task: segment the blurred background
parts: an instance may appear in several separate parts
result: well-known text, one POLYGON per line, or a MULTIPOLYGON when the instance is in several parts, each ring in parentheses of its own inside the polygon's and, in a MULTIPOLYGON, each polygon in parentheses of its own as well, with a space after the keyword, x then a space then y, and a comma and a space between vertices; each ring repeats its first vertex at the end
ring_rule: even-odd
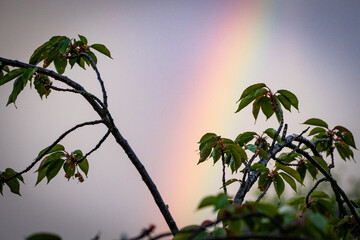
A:
MULTIPOLYGON (((198 141, 205 132, 214 132, 224 137, 235 138, 239 133, 250 130, 260 133, 269 127, 278 127, 275 119, 267 120, 261 115, 255 125, 250 106, 236 115, 236 102, 246 87, 257 82, 265 82, 272 90, 287 89, 298 96, 300 112, 285 113, 285 120, 289 125, 288 133, 299 133, 307 127, 300 123, 312 117, 323 119, 331 126, 342 125, 351 130, 359 147, 360 141, 359 109, 360 71, 360 27, 360 1, 237 1, 131 1, 14 0, 0 2, 0 56, 27 62, 34 50, 55 35, 65 35, 74 39, 79 34, 86 36, 90 44, 103 43, 110 49, 113 59, 98 54, 98 67, 107 88, 110 110, 119 129, 143 162, 162 195, 179 227, 197 223, 214 216, 211 209, 196 211, 201 198, 221 191, 221 165, 212 166, 211 161, 198 165, 198 141)), ((65 239, 90 239, 100 232, 102 239, 117 239, 123 234, 133 236, 154 222, 158 233, 169 230, 140 176, 111 136, 101 148, 88 158, 90 163, 89 177, 82 184, 74 180, 67 181, 61 173, 47 185, 45 181, 34 187, 36 180, 35 168, 24 175, 26 185, 21 185, 22 197, 12 194, 5 186, 4 195, 0 197, 0 239, 22 239, 34 232, 47 231, 59 234, 65 239)), ((13 85, 9 83, 0 88, 0 149, 1 155, 0 170, 10 167, 18 171, 25 169, 41 150, 49 145, 63 132, 81 122, 98 119, 92 109, 80 96, 69 93, 52 92, 47 99, 41 100, 36 91, 27 87, 17 99, 17 110, 13 105, 5 106, 13 85)), ((81 148, 85 153, 93 148, 107 130, 101 126, 83 127, 61 142, 69 152, 81 148)), ((337 156, 335 174, 344 188, 350 192, 359 178, 360 166, 353 162, 344 162, 337 156)), ((68 67, 65 75, 78 82, 89 91, 102 96, 94 71, 68 67)), ((355 159, 359 159, 359 152, 355 150, 355 159)), ((237 185, 230 188, 233 195, 237 185)))

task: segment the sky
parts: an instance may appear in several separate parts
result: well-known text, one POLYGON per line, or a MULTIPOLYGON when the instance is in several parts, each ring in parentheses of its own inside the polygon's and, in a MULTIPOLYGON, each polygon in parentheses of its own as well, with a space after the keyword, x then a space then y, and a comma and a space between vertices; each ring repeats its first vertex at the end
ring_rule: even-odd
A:
MULTIPOLYGON (((197 223, 214 216, 210 209, 196 210, 201 198, 221 192, 221 166, 208 162, 198 165, 198 141, 204 133, 213 132, 224 137, 235 138, 239 133, 250 130, 260 133, 269 127, 277 127, 276 121, 262 116, 255 123, 249 107, 235 115, 236 103, 245 87, 262 81, 273 90, 286 89, 296 94, 300 102, 299 112, 285 113, 285 120, 289 125, 288 133, 301 133, 306 127, 300 123, 312 117, 323 119, 331 126, 342 125, 351 130, 359 146, 360 134, 359 118, 360 60, 360 3, 356 1, 211 1, 95 1, 14 0, 0 2, 0 56, 26 62, 37 47, 55 35, 64 35, 74 39, 79 34, 86 36, 89 42, 106 44, 114 59, 98 55, 98 66, 108 92, 109 109, 122 135, 127 139, 155 182, 179 227, 197 223)), ((26 185, 21 185, 21 197, 11 194, 6 188, 1 200, 0 236, 5 239, 22 239, 34 232, 45 231, 57 233, 65 239, 90 239, 100 232, 102 239, 118 239, 123 233, 133 237, 150 224, 155 223, 157 233, 168 231, 166 224, 139 175, 113 138, 109 137, 99 150, 89 156, 90 168, 88 176, 82 184, 74 180, 68 181, 60 174, 48 184, 44 182, 35 187, 36 178, 35 169, 24 175, 26 185)), ((90 106, 79 96, 69 93, 52 92, 47 99, 41 100, 34 89, 26 88, 17 100, 17 110, 13 105, 5 106, 12 87, 11 83, 0 87, 0 149, 1 153, 0 170, 10 167, 18 171, 23 169, 47 146, 66 130, 81 122, 98 119, 90 106)), ((104 126, 84 127, 61 142, 69 152, 80 148, 85 152, 91 150, 106 132, 104 126)), ((358 179, 359 164, 341 161, 338 157, 335 162, 338 168, 334 174, 344 188, 349 190, 358 179)), ((94 72, 75 67, 64 74, 78 82, 89 91, 101 97, 101 92, 94 72)), ((355 150, 355 159, 359 159, 359 153, 355 150)), ((63 86, 55 81, 54 86, 63 86)))

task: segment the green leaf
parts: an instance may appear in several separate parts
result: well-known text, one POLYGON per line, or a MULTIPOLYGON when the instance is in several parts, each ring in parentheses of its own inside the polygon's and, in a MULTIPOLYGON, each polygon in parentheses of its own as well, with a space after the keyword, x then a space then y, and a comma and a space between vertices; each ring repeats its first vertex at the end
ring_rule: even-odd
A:
POLYGON ((84 159, 78 164, 80 168, 84 173, 86 176, 87 176, 89 168, 89 164, 87 159, 86 158, 84 159))
POLYGON ((48 151, 47 150, 50 148, 48 147, 47 147, 39 152, 38 157, 39 157, 44 153, 45 153, 46 150, 47 152, 46 154, 49 154, 54 152, 63 151, 65 150, 64 146, 60 144, 57 144, 48 151))
POLYGON ((239 112, 241 110, 248 105, 254 100, 260 96, 263 95, 269 91, 264 88, 260 88, 260 89, 255 90, 248 95, 240 101, 238 108, 235 113, 239 112))
POLYGON ((6 186, 7 184, 10 189, 12 193, 17 194, 21 196, 20 191, 20 184, 17 178, 12 178, 11 180, 6 182, 6 186))
POLYGON ((258 153, 260 156, 261 157, 267 160, 268 160, 268 156, 267 151, 266 151, 262 148, 258 148, 259 152, 258 153))
POLYGON ((67 64, 67 59, 59 56, 57 56, 56 58, 55 56, 54 63, 56 70, 59 74, 63 74, 65 71, 67 64))
POLYGON ((0 86, 12 80, 25 72, 26 69, 15 69, 11 71, 0 80, 0 86))
POLYGON ((285 165, 283 165, 278 162, 275 163, 276 168, 283 171, 288 174, 295 179, 300 183, 302 183, 302 180, 298 172, 292 168, 285 165))
POLYGON ((86 46, 88 42, 86 38, 86 37, 83 36, 79 34, 78 35, 82 43, 84 43, 86 46))
POLYGON ((200 209, 209 206, 213 206, 215 207, 215 211, 220 209, 224 207, 228 204, 227 195, 223 193, 220 194, 216 196, 213 196, 205 197, 201 202, 198 207, 198 209, 200 209))
POLYGON ((91 51, 89 51, 88 54, 92 59, 93 60, 96 65, 97 63, 97 58, 95 54, 91 51))
POLYGON ((65 36, 53 36, 48 42, 47 47, 50 48, 54 47, 55 45, 64 39, 68 37, 65 36))
POLYGON ((36 65, 43 60, 46 56, 46 54, 43 54, 46 52, 47 48, 48 42, 43 43, 41 46, 36 49, 32 55, 29 60, 29 64, 36 65))
POLYGON ((277 194, 278 198, 280 198, 280 197, 283 192, 285 188, 285 186, 284 182, 280 176, 279 175, 275 175, 274 174, 273 179, 275 190, 277 194))
POLYGON ((109 57, 110 58, 112 58, 110 52, 104 45, 100 44, 94 44, 90 46, 92 48, 109 57))
POLYGON ((70 41, 70 39, 68 38, 66 38, 62 40, 60 44, 59 51, 60 53, 64 55, 67 51, 69 47, 70 41))
POLYGON ((214 161, 214 164, 220 159, 222 155, 220 146, 216 145, 218 146, 215 146, 212 153, 212 157, 214 161))
POLYGON ((209 140, 217 136, 215 133, 205 133, 207 134, 203 135, 198 143, 205 143, 209 140))
POLYGON ((306 163, 306 167, 313 179, 314 180, 318 178, 316 177, 318 172, 317 168, 310 162, 307 159, 306 163))
POLYGON ((295 180, 287 174, 282 172, 280 173, 279 173, 284 180, 288 183, 295 192, 297 192, 297 188, 295 180))
POLYGON ((85 69, 84 60, 82 57, 78 57, 80 58, 77 58, 76 62, 81 68, 85 69))
POLYGON ((264 114, 266 117, 266 119, 268 119, 274 114, 275 110, 274 111, 274 106, 269 98, 267 98, 263 100, 261 105, 261 109, 264 114))
POLYGON ((27 83, 38 69, 39 68, 27 68, 23 74, 22 76, 24 85, 24 87, 27 83))
POLYGON ((45 177, 46 176, 46 172, 48 168, 49 165, 48 165, 44 167, 40 169, 40 167, 37 171, 38 173, 37 180, 35 186, 41 182, 45 177))
POLYGON ((291 104, 293 106, 298 110, 298 100, 296 96, 291 92, 287 90, 278 90, 277 92, 279 93, 286 98, 287 98, 287 99, 291 104))
MULTIPOLYGON (((237 179, 233 178, 235 179, 230 179, 225 182, 226 187, 227 186, 235 182, 241 182, 239 181, 241 180, 237 179)), ((223 187, 224 186, 220 187, 223 188, 223 187)))
POLYGON ((342 126, 337 126, 333 128, 336 129, 337 129, 336 135, 342 139, 345 143, 356 149, 355 141, 354 140, 353 135, 349 130, 342 126))
POLYGON ((52 164, 53 161, 58 160, 65 156, 66 155, 62 152, 55 152, 49 155, 45 158, 44 159, 40 164, 40 165, 37 171, 39 171, 46 167, 47 167, 51 164, 52 164))
POLYGON ((26 240, 62 240, 60 236, 50 233, 36 233, 34 234, 33 234, 25 239, 26 240))
POLYGON ((23 89, 24 89, 25 85, 23 81, 23 80, 22 76, 19 76, 15 81, 13 85, 13 90, 10 95, 8 99, 7 106, 12 103, 16 104, 15 103, 15 102, 18 96, 23 89))
POLYGON ((277 96, 282 105, 289 111, 291 111, 291 104, 289 100, 284 96, 280 94, 280 95, 277 96))
POLYGON ((264 87, 265 87, 267 86, 263 83, 258 83, 253 85, 252 85, 246 88, 243 92, 239 100, 239 101, 244 98, 246 97, 252 92, 264 87))
POLYGON ((71 67, 71 70, 75 64, 76 63, 78 58, 71 58, 69 59, 69 63, 71 67))
POLYGON ((65 177, 69 180, 73 175, 74 177, 75 172, 76 168, 75 170, 75 165, 73 164, 69 164, 70 162, 69 160, 65 162, 63 166, 63 168, 66 174, 65 177))
POLYGON ((352 152, 347 144, 342 144, 338 142, 339 143, 335 143, 335 147, 339 154, 342 159, 346 161, 347 157, 350 161, 350 157, 353 155, 352 152))
POLYGON ((314 159, 328 172, 329 172, 328 166, 324 159, 318 156, 313 156, 314 159))
POLYGON ((309 214, 308 217, 310 218, 313 225, 324 234, 326 234, 328 230, 327 229, 327 222, 326 218, 322 215, 318 213, 312 213, 314 214, 309 214))
POLYGON ((298 166, 296 169, 296 170, 299 174, 301 178, 301 179, 302 184, 305 178, 306 174, 307 167, 305 166, 307 165, 302 165, 304 166, 298 166))
MULTIPOLYGON (((8 181, 5 183, 10 189, 12 193, 17 194, 21 196, 20 193, 20 184, 18 180, 19 178, 12 178, 12 179, 8 181)), ((17 174, 17 172, 10 168, 8 168, 2 173, 6 180, 10 178, 16 174, 17 174)), ((22 176, 21 179, 23 182, 22 176)))
POLYGON ((254 102, 253 101, 253 106, 252 113, 254 117, 254 118, 256 122, 261 106, 263 101, 266 101, 267 97, 263 96, 259 96, 261 97, 256 98, 254 102))
POLYGON ((244 149, 238 145, 234 144, 228 146, 233 157, 239 159, 240 161, 243 160, 247 160, 247 155, 244 149))
POLYGON ((0 182, 0 194, 3 195, 3 184, 4 183, 0 182))
POLYGON ((267 173, 265 174, 269 173, 269 169, 264 166, 265 165, 258 163, 254 163, 256 164, 253 164, 250 168, 251 171, 262 172, 267 173))
MULTIPOLYGON (((265 130, 264 133, 267 134, 270 138, 274 139, 275 136, 277 132, 276 130, 272 128, 269 128, 265 130)), ((279 135, 278 134, 276 141, 277 139, 277 142, 281 143, 281 139, 279 135)))
POLYGON ((253 139, 254 139, 254 136, 258 135, 254 132, 245 132, 240 134, 236 137, 236 138, 234 142, 240 145, 241 146, 243 146, 249 142, 253 139))
POLYGON ((212 237, 217 238, 226 238, 227 234, 226 230, 223 228, 215 227, 214 231, 212 233, 212 237))
POLYGON ((316 127, 314 128, 310 131, 309 136, 314 135, 318 133, 326 133, 326 129, 325 129, 321 127, 316 127))
POLYGON ((52 179, 56 176, 63 165, 65 161, 66 160, 60 159, 56 159, 58 160, 54 160, 49 166, 46 172, 47 181, 49 181, 46 183, 49 183, 51 179, 52 179))
POLYGON ((50 93, 51 91, 48 86, 51 85, 51 82, 48 76, 43 74, 41 74, 37 77, 35 77, 34 82, 34 86, 38 93, 41 98, 45 95, 46 98, 50 93))
POLYGON ((250 144, 246 145, 246 148, 250 150, 251 152, 255 153, 255 152, 257 148, 257 146, 253 144, 250 144))
POLYGON ((302 124, 304 124, 323 127, 327 129, 328 129, 328 124, 322 120, 320 119, 315 118, 311 118, 307 120, 302 124))

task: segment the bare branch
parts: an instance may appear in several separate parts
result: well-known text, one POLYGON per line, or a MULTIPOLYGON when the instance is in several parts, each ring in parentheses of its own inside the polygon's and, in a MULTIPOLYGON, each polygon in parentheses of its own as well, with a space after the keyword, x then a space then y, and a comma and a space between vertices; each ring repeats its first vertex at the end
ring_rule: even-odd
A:
POLYGON ((313 187, 308 193, 305 200, 306 200, 306 207, 309 208, 310 208, 309 199, 310 196, 313 192, 318 186, 321 182, 327 181, 327 180, 325 177, 317 181, 315 185, 313 187))
POLYGON ((226 183, 225 166, 226 168, 225 163, 225 158, 223 149, 221 149, 222 166, 222 181, 224 192, 226 195, 227 193, 226 183))

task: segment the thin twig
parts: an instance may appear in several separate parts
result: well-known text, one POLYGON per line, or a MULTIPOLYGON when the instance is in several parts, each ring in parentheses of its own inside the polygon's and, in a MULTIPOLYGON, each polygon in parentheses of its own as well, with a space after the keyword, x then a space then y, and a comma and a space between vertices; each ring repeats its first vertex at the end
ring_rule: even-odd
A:
POLYGON ((271 181, 273 180, 269 181, 266 187, 262 193, 261 194, 256 201, 257 202, 258 202, 264 197, 271 185, 273 181, 271 181))
POLYGON ((86 57, 90 62, 93 68, 97 75, 97 78, 100 84, 102 90, 103 96, 103 101, 106 108, 107 108, 108 104, 107 103, 107 94, 106 92, 104 83, 102 79, 95 63, 91 57, 91 56, 86 53, 80 53, 80 55, 86 57))
POLYGON ((94 120, 96 121, 91 121, 82 123, 75 126, 65 132, 52 143, 48 148, 31 163, 27 168, 20 172, 7 179, 4 180, 4 182, 7 182, 11 180, 11 179, 21 175, 33 168, 35 164, 41 160, 50 150, 64 138, 69 134, 79 128, 85 126, 90 125, 94 125, 98 124, 103 123, 103 120, 94 120))
POLYGON ((84 156, 80 159, 78 160, 74 160, 74 163, 80 163, 85 159, 91 154, 98 149, 101 145, 107 138, 111 132, 108 130, 107 132, 94 148, 90 151, 84 156))
POLYGON ((306 207, 309 208, 310 208, 309 199, 310 196, 318 186, 321 182, 327 181, 327 180, 325 177, 317 181, 315 185, 313 187, 308 193, 305 200, 306 202, 306 207))
POLYGON ((225 169, 226 165, 225 167, 225 156, 224 151, 225 150, 221 149, 222 166, 222 181, 224 192, 226 195, 227 193, 226 181, 226 177, 225 173, 226 175, 225 169))
POLYGON ((90 97, 94 99, 105 109, 106 107, 101 101, 101 100, 94 95, 88 92, 84 91, 82 91, 74 89, 65 89, 53 86, 49 86, 49 88, 54 90, 57 91, 65 92, 69 92, 85 95, 90 97))

